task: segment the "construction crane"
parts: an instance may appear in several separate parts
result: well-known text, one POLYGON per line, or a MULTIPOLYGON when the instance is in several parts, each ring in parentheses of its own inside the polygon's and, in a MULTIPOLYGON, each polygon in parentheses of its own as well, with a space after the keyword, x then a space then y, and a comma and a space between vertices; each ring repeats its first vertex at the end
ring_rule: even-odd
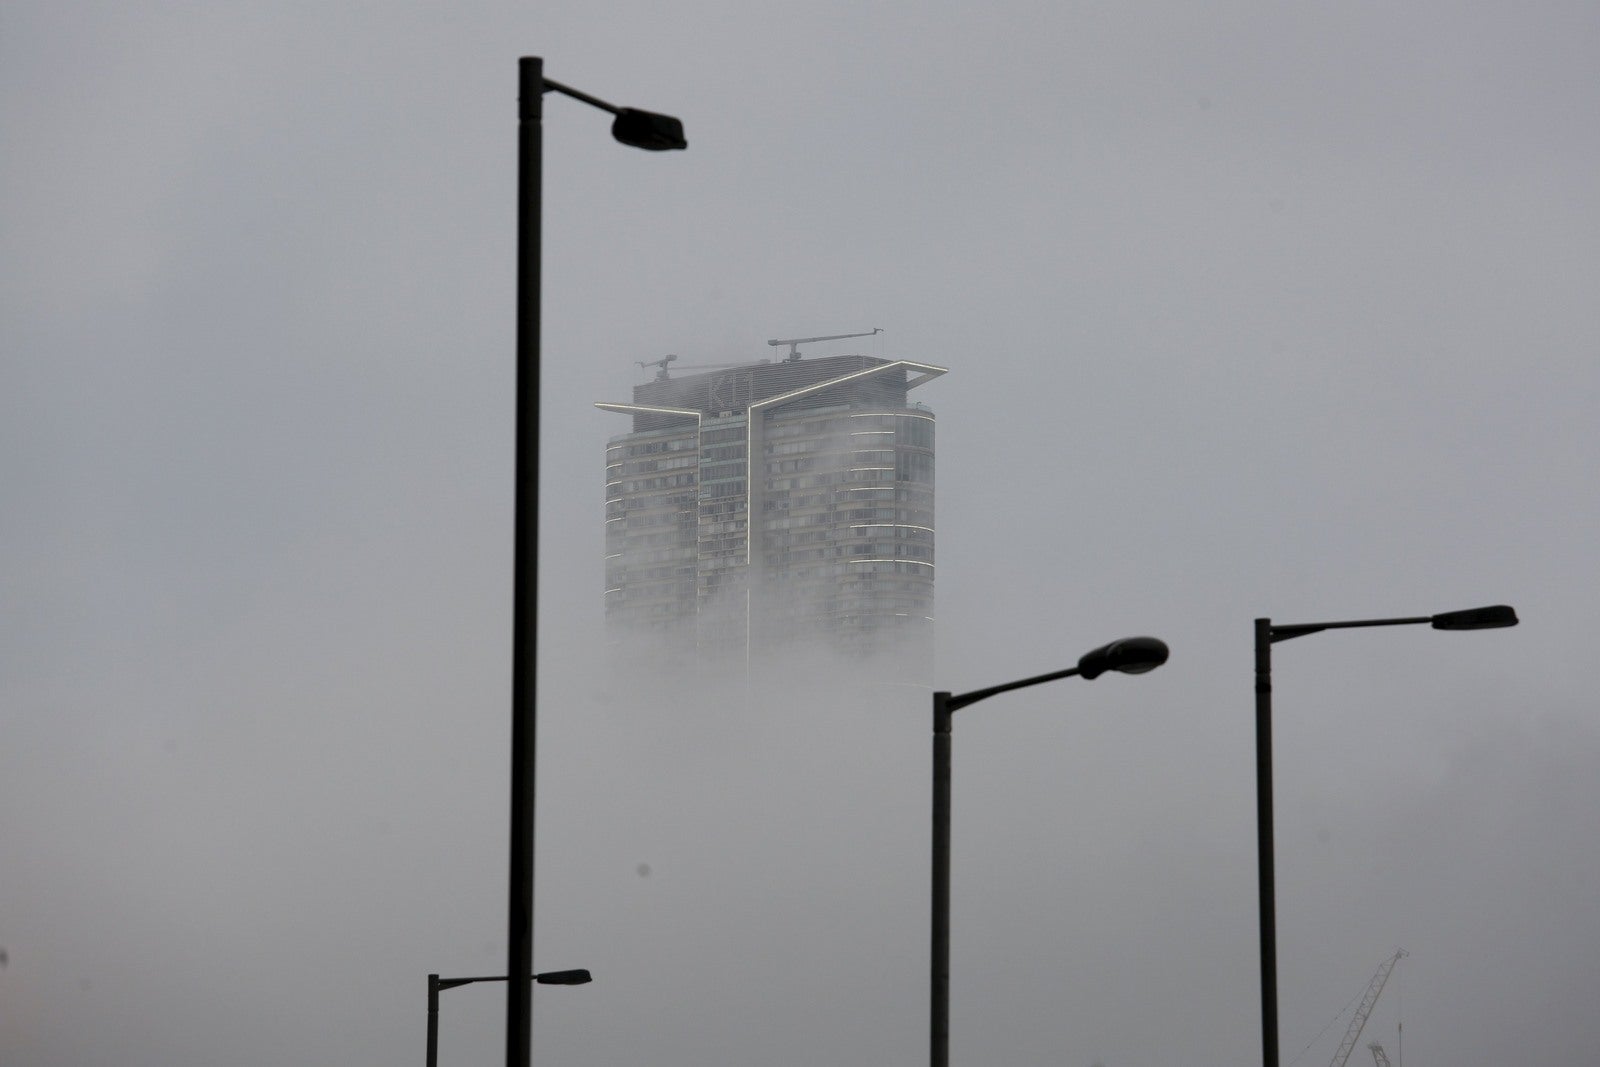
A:
POLYGON ((655 367, 659 368, 655 376, 655 381, 665 381, 669 380, 668 364, 679 358, 674 354, 669 354, 661 359, 652 361, 636 361, 641 368, 655 367))
POLYGON ((1381 1045, 1376 1042, 1368 1044, 1368 1048, 1372 1055, 1375 1063, 1375 1067, 1391 1067, 1390 1061, 1381 1045))
MULTIPOLYGON (((642 368, 655 367, 659 368, 655 376, 654 380, 658 382, 671 380, 668 364, 677 360, 678 356, 674 354, 669 354, 661 359, 650 361, 634 361, 642 368)), ((747 362, 734 363, 699 364, 695 365, 681 364, 678 370, 696 370, 723 369, 750 365, 747 362)), ((761 362, 771 362, 765 360, 761 362)))
MULTIPOLYGON (((1344 1067, 1384 986, 1397 962, 1408 954, 1402 949, 1398 949, 1393 956, 1383 962, 1374 974, 1338 1048, 1329 1067, 1344 1067)), ((1386 1067, 1386 1061, 1381 1067, 1386 1067)))
POLYGON ((783 362, 796 362, 801 360, 797 349, 799 344, 860 337, 872 336, 884 331, 880 328, 875 328, 869 332, 821 336, 793 339, 772 339, 767 342, 770 346, 790 345, 790 352, 783 362))

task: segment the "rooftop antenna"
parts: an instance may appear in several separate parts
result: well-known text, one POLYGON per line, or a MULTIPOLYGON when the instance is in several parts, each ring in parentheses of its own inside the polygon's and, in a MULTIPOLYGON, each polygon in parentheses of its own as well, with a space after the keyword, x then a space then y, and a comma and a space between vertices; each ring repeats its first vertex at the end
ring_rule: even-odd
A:
POLYGON ((676 354, 669 354, 661 359, 653 361, 636 361, 640 368, 659 367, 654 380, 660 382, 669 380, 669 370, 667 365, 678 358, 676 354))
POLYGON ((871 336, 884 331, 880 328, 875 328, 869 332, 821 336, 792 339, 776 339, 768 340, 769 346, 790 345, 790 352, 783 362, 797 362, 801 358, 798 352, 798 344, 850 338, 871 336))

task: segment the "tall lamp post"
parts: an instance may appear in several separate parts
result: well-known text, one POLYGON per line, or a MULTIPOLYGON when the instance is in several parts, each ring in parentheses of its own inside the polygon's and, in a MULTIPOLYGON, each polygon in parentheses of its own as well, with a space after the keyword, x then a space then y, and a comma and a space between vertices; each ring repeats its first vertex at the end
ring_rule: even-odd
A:
MULTIPOLYGON (((428 974, 428 1008, 426 1062, 427 1067, 436 1067, 437 1059, 439 1000, 440 991, 467 984, 508 981, 506 976, 443 978, 437 974, 428 974)), ((538 973, 531 976, 531 981, 541 984, 564 985, 580 985, 592 982, 592 975, 586 968, 538 973)))
POLYGON ((632 108, 621 108, 543 77, 542 58, 520 58, 517 323, 516 450, 514 545, 509 928, 506 1056, 508 1067, 527 1067, 530 1050, 536 716, 536 668, 540 410, 540 273, 542 174, 542 97, 552 90, 613 114, 612 136, 623 144, 647 150, 685 149, 682 124, 677 118, 632 108))
POLYGON ((1429 624, 1437 630, 1472 630, 1511 627, 1519 622, 1513 608, 1504 604, 1426 616, 1298 624, 1275 624, 1268 618, 1255 619, 1256 765, 1258 852, 1258 891, 1262 1042, 1264 1067, 1279 1067, 1276 963, 1274 839, 1273 827, 1271 646, 1278 642, 1331 629, 1429 624))
POLYGON ((1121 639, 1085 654, 1074 667, 961 694, 942 691, 933 693, 932 826, 930 1016, 930 1067, 945 1067, 948 1063, 950 912, 951 754, 953 713, 959 709, 1004 692, 1075 676, 1092 679, 1109 670, 1133 675, 1150 671, 1167 661, 1169 650, 1163 642, 1150 636, 1121 639))

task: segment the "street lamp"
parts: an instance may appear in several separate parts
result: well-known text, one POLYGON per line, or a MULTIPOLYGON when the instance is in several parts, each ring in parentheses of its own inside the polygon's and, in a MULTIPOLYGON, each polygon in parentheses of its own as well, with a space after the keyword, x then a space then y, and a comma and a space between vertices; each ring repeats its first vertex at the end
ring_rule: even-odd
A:
MULTIPOLYGON (((506 976, 442 978, 437 974, 429 974, 428 979, 428 1009, 426 1062, 428 1067, 436 1067, 438 1030, 439 991, 463 985, 487 982, 507 982, 506 976)), ((582 985, 592 981, 592 974, 586 968, 538 973, 531 976, 531 981, 541 984, 564 985, 582 985)))
POLYGON ((997 694, 1073 676, 1093 679, 1109 670, 1135 675, 1153 670, 1168 660, 1169 651, 1165 643, 1153 637, 1129 637, 1098 648, 1081 657, 1077 666, 958 695, 943 691, 933 693, 932 854, 931 890, 932 904, 930 990, 930 1067, 947 1067, 948 1053, 950 921, 951 730, 954 711, 997 694))
POLYGON ((1330 629, 1429 624, 1437 630, 1471 630, 1513 627, 1519 622, 1513 608, 1504 604, 1425 616, 1285 625, 1272 623, 1268 618, 1255 619, 1256 765, 1258 850, 1259 945, 1261 978, 1263 1067, 1279 1067, 1276 973, 1275 894, 1271 720, 1271 644, 1330 629))
POLYGON ((515 527, 514 536, 509 928, 506 1055, 508 1067, 526 1067, 530 1058, 531 983, 536 742, 536 668, 540 410, 540 270, 542 175, 542 96, 547 91, 556 91, 614 114, 613 137, 623 144, 648 150, 685 149, 681 121, 670 116, 613 105, 543 77, 542 58, 520 58, 518 230, 515 527))

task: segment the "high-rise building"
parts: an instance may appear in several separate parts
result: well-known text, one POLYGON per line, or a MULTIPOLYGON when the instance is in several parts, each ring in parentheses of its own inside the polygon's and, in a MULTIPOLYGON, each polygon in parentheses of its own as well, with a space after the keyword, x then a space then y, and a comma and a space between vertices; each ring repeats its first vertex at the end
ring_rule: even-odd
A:
POLYGON ((631 416, 632 431, 609 439, 606 457, 606 617, 612 627, 648 631, 706 654, 735 654, 807 640, 861 653, 929 647, 934 609, 934 416, 926 406, 908 400, 908 391, 946 372, 943 367, 855 355, 801 360, 791 348, 790 359, 669 377, 665 360, 656 380, 634 387, 632 403, 598 403, 598 408, 631 416))

